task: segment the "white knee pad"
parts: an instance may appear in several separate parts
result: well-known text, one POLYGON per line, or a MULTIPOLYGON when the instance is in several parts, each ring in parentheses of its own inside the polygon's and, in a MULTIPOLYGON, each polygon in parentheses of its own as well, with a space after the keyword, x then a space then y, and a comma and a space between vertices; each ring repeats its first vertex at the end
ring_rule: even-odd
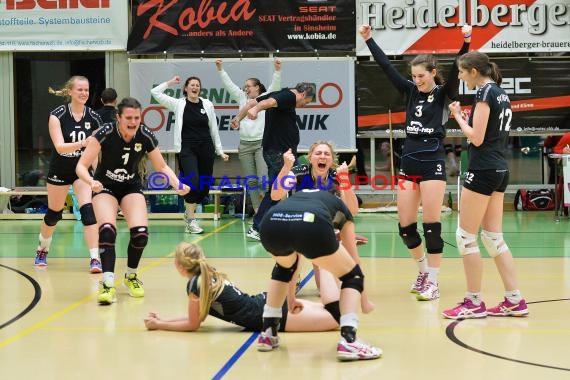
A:
POLYGON ((456 231, 456 240, 457 246, 461 255, 463 256, 476 253, 479 253, 479 248, 477 244, 477 237, 475 234, 471 234, 465 231, 459 226, 456 231), (473 246, 468 246, 473 244, 474 243, 476 244, 473 246))
POLYGON ((503 239, 503 233, 498 233, 490 232, 483 229, 480 234, 482 242, 486 249, 490 257, 495 258, 503 253, 508 251, 508 247, 506 243, 503 239))

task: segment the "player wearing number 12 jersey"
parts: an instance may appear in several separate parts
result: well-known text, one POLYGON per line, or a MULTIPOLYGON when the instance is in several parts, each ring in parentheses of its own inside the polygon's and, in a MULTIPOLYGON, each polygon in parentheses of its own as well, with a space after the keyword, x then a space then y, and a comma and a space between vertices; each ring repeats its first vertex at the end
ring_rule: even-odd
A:
POLYGON ((521 317, 529 314, 527 305, 519 290, 514 262, 511 252, 503 238, 502 223, 504 193, 508 183, 509 175, 505 153, 511 122, 512 111, 510 101, 504 90, 499 87, 502 79, 497 65, 489 60, 487 55, 477 52, 470 52, 458 58, 459 78, 463 80, 469 89, 477 89, 473 107, 468 122, 462 118, 459 102, 452 103, 449 107, 469 142, 469 163, 461 195, 460 206, 461 216, 456 233, 457 248, 462 257, 467 280, 467 291, 463 300, 459 305, 443 312, 443 316, 450 319, 483 318, 488 315, 501 317, 510 316, 521 317), (505 289, 504 298, 497 306, 487 309, 481 297, 482 270, 483 265, 476 236, 479 232, 483 244, 490 257, 494 259, 505 289))

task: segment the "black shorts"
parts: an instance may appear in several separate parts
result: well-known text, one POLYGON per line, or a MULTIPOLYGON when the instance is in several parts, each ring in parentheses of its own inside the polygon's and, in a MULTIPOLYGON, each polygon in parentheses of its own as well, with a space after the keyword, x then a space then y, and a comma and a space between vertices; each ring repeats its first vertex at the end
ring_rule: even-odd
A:
POLYGON ((59 186, 68 185, 72 185, 78 178, 78 177, 75 171, 75 166, 68 165, 64 165, 63 167, 58 166, 57 168, 50 166, 46 180, 47 183, 54 185, 61 185, 59 186))
POLYGON ((92 194, 92 197, 95 197, 96 195, 104 193, 109 194, 116 198, 119 204, 120 204, 122 200, 126 195, 134 193, 139 193, 144 196, 142 189, 142 185, 139 183, 121 183, 111 184, 105 183, 107 184, 103 184, 103 188, 101 192, 92 194))
POLYGON ((423 160, 419 160, 409 157, 404 157, 402 160, 400 169, 398 175, 403 176, 406 180, 418 183, 423 181, 434 180, 446 181, 446 174, 445 159, 440 159, 436 157, 432 160, 427 161, 423 160))
POLYGON ((482 195, 490 196, 494 192, 499 192, 504 193, 507 187, 509 180, 509 171, 504 169, 493 169, 489 170, 475 170, 466 172, 463 185, 465 188, 482 195))
POLYGON ((267 251, 276 256, 287 256, 296 251, 309 259, 314 259, 335 253, 339 247, 339 243, 336 238, 334 229, 330 221, 324 219, 314 214, 305 212, 273 212, 269 209, 260 226, 260 231, 261 243, 267 251), (310 214, 307 222, 293 216, 301 214, 305 215, 310 214), (314 218, 311 222, 311 214, 314 218))

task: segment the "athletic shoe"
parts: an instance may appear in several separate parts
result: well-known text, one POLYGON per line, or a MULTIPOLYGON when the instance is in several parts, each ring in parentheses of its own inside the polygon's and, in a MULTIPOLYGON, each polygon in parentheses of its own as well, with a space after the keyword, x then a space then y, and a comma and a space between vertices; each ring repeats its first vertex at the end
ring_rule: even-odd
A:
POLYGON ((36 256, 34 265, 43 267, 47 266, 47 256, 48 252, 43 249, 41 249, 36 251, 36 256))
POLYGON ((100 260, 96 258, 92 258, 90 262, 90 273, 94 274, 97 273, 101 273, 102 271, 102 266, 100 260))
POLYGON ((411 287, 410 292, 413 293, 417 294, 421 293, 426 283, 428 275, 428 273, 425 273, 419 272, 415 282, 411 287))
POLYGON ((269 336, 264 333, 266 332, 261 332, 258 339, 257 346, 257 350, 262 352, 266 352, 271 351, 279 346, 279 337, 277 336, 269 336))
POLYGON ((185 232, 188 233, 195 234, 199 234, 203 233, 204 230, 200 227, 196 219, 186 219, 185 222, 186 223, 185 228, 185 232))
POLYGON ((430 281, 428 281, 425 285, 421 292, 416 295, 417 300, 422 301, 428 301, 437 299, 440 297, 440 293, 438 285, 430 281))
POLYGON ((109 287, 103 282, 101 282, 101 287, 99 291, 97 299, 98 299, 99 304, 104 305, 109 305, 116 301, 116 291, 115 287, 109 287))
POLYGON ((483 301, 479 306, 473 304, 472 300, 468 298, 464 298, 463 302, 459 303, 459 305, 454 308, 446 310, 442 313, 443 317, 450 319, 461 320, 466 319, 481 318, 485 318, 487 315, 487 310, 483 301))
POLYGON ((252 227, 250 227, 246 234, 247 237, 254 240, 260 241, 260 235, 258 231, 252 227))
POLYGON ((527 316, 529 313, 525 300, 523 299, 517 303, 512 303, 506 298, 504 298, 504 301, 500 302, 497 306, 487 309, 487 314, 491 316, 495 316, 502 317, 506 316, 523 317, 527 316))
POLYGON ((367 360, 371 359, 375 359, 379 358, 382 354, 382 350, 380 348, 374 347, 357 340, 349 344, 342 336, 337 346, 337 359, 341 361, 367 360))
POLYGON ((142 283, 138 278, 136 273, 129 275, 125 274, 124 281, 124 285, 128 290, 129 296, 137 298, 144 297, 144 288, 142 287, 142 283))

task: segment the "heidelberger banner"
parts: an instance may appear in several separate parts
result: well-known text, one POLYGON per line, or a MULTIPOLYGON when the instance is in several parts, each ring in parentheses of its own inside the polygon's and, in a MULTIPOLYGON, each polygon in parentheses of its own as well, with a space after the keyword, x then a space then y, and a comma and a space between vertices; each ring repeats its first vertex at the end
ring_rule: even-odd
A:
POLYGON ((96 51, 125 50, 127 41, 128 1, 93 0, 7 0, 0 2, 0 51, 96 51))
MULTIPOLYGON (((471 49, 487 53, 522 52, 564 52, 570 50, 570 5, 569 0, 386 0, 356 0, 357 25, 368 24, 372 26, 372 35, 380 47, 389 55, 432 53, 451 53, 455 51, 456 41, 461 41, 460 26, 467 23, 473 26, 471 49)), ((357 55, 370 55, 368 48, 360 36, 357 36, 357 55)))
MULTIPOLYGON (((344 58, 298 59, 292 58, 282 59, 281 87, 293 87, 299 82, 315 83, 316 89, 315 99, 305 107, 296 109, 297 117, 297 125, 300 131, 299 151, 306 151, 312 143, 318 140, 329 140, 334 142, 338 151, 355 151, 354 58, 344 58)), ((214 104, 218 121, 218 127, 223 149, 227 152, 236 152, 239 144, 239 132, 230 128, 230 121, 238 113, 238 104, 231 97, 224 87, 215 65, 215 60, 181 60, 129 60, 130 82, 130 94, 141 102, 143 109, 143 123, 153 130, 159 141, 161 151, 173 151, 173 140, 174 114, 155 101, 150 94, 151 88, 174 77, 179 74, 182 83, 176 87, 170 87, 165 93, 176 98, 183 97, 182 91, 184 83, 189 76, 196 76, 201 79, 202 87, 200 96, 211 100, 214 104)), ((249 77, 257 77, 267 88, 271 83, 274 68, 272 60, 267 58, 259 59, 224 59, 223 67, 235 84, 241 87, 249 77)))
MULTIPOLYGON (((501 86, 508 93, 513 111, 511 135, 539 135, 560 134, 570 131, 570 77, 567 73, 570 66, 570 60, 563 57, 553 58, 535 58, 491 59, 499 66, 503 79, 501 86)), ((405 137, 405 100, 395 89, 382 70, 375 61, 359 62, 357 68, 358 124, 359 132, 370 132, 379 137, 388 137, 390 122, 395 137, 405 137)), ((459 89, 460 101, 463 108, 469 113, 474 97, 475 91, 468 90, 461 81, 459 89)), ((463 136, 459 127, 452 118, 448 123, 448 136, 463 136)), ((407 62, 398 61, 393 63, 402 74, 409 77, 409 66, 407 62)), ((451 61, 439 61, 445 79, 451 65, 451 61)))
POLYGON ((355 51, 355 0, 134 0, 132 4, 132 13, 133 27, 129 37, 127 49, 129 53, 175 53, 280 51, 295 52, 332 51, 355 51))

